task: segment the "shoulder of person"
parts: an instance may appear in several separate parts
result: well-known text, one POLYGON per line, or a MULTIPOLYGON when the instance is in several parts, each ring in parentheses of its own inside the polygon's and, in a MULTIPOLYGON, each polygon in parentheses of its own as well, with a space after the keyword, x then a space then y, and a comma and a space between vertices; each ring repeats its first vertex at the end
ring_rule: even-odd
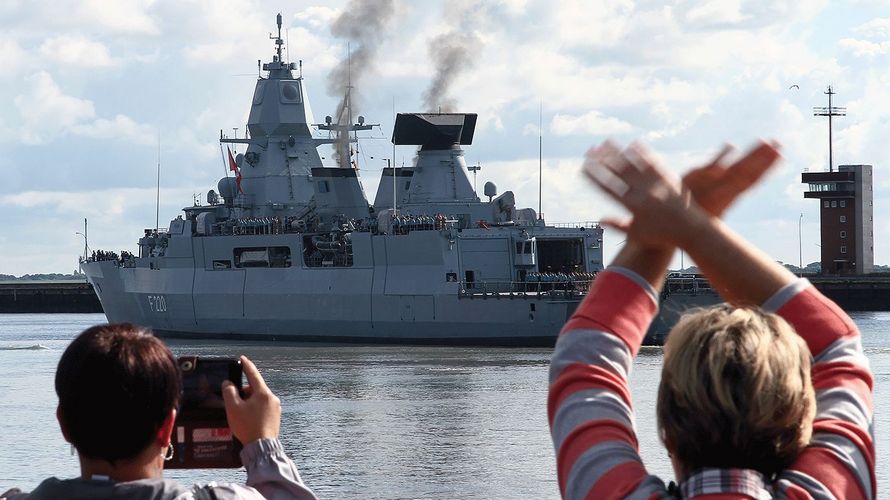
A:
POLYGON ((178 496, 176 500, 224 500, 247 499, 265 499, 256 489, 247 486, 230 483, 220 483, 212 482, 205 484, 196 484, 190 492, 190 496, 178 496))

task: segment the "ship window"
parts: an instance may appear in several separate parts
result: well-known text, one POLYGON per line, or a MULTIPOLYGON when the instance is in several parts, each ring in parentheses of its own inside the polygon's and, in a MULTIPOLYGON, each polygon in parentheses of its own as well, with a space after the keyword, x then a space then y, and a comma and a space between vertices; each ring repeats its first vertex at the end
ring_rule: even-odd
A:
POLYGON ((847 221, 847 220, 846 216, 842 215, 841 215, 839 219, 840 223, 846 223, 847 221))
POLYGON ((840 200, 839 205, 841 208, 845 208, 846 206, 846 201, 844 200, 840 200))
POLYGON ((325 193, 329 192, 329 188, 328 181, 318 181, 318 189, 320 193, 325 193))
POLYGON ((407 180, 405 184, 405 188, 404 188, 406 191, 409 190, 410 186, 410 180, 407 180))
POLYGON ((238 268, 261 267, 267 267, 282 268, 291 266, 290 248, 285 246, 283 247, 263 247, 235 248, 233 254, 235 265, 238 268))
POLYGON ((829 208, 830 206, 830 202, 828 200, 824 200, 824 205, 823 203, 824 208, 829 208))
POLYGON ((831 202, 831 206, 832 208, 836 208, 837 206, 837 200, 832 200, 831 202))
POLYGON ((840 249, 840 253, 845 254, 847 253, 847 247, 845 246, 841 246, 840 249))
POLYGON ((516 242, 515 247, 516 245, 516 254, 522 254, 523 242, 516 242))
POLYGON ((846 231, 840 231, 840 238, 846 238, 846 235, 847 237, 846 231))

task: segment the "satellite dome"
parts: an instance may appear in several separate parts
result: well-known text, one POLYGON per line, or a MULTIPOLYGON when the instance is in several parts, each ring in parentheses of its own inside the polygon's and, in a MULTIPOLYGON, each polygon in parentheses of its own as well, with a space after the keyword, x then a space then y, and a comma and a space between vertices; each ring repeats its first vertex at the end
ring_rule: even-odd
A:
POLYGON ((226 202, 227 204, 232 202, 234 199, 236 191, 236 182, 234 178, 230 177, 226 177, 219 180, 217 187, 217 190, 226 202))
POLYGON ((493 197, 497 195, 497 188, 496 186, 493 182, 489 181, 484 184, 484 195, 489 197, 493 197))

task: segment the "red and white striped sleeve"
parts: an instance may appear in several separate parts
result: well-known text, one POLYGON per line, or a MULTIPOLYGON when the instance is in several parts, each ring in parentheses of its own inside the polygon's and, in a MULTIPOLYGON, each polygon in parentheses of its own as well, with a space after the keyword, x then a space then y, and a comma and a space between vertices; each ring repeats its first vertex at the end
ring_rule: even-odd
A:
POLYGON ((813 356, 812 379, 816 394, 817 407, 811 443, 789 469, 781 473, 775 486, 790 498, 857 498, 872 499, 876 497, 875 460, 873 424, 873 376, 863 352, 857 327, 844 311, 814 288, 807 280, 802 279, 783 288, 762 307, 766 310, 774 311, 786 319, 807 343, 813 356))
POLYGON ((556 449, 558 478, 561 494, 566 498, 662 498, 667 496, 663 481, 647 473, 639 456, 637 439, 633 427, 633 413, 627 377, 634 357, 658 307, 654 289, 641 277, 628 269, 612 267, 598 275, 591 291, 562 330, 555 348, 550 369, 548 412, 552 438, 556 449))

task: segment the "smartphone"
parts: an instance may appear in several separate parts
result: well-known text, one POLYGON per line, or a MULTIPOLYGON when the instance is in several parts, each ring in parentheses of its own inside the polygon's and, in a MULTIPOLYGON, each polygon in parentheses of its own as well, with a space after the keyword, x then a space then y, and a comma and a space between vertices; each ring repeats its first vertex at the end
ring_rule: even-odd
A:
POLYGON ((194 356, 187 356, 178 358, 182 379, 182 393, 173 433, 174 457, 163 466, 169 469, 227 468, 240 468, 242 464, 240 458, 241 444, 233 435, 228 425, 221 389, 223 381, 230 380, 239 390, 242 386, 242 367, 239 359, 216 358, 206 358, 194 356))

